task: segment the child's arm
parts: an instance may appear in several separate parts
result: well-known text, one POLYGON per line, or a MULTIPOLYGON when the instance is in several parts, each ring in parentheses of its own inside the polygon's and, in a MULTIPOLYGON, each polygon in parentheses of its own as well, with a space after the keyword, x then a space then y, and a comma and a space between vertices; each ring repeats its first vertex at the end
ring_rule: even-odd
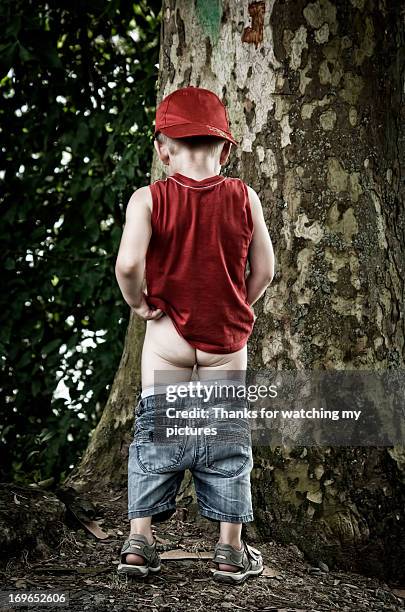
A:
POLYGON ((126 219, 115 267, 116 278, 125 300, 136 314, 145 320, 160 318, 164 313, 159 309, 152 309, 148 304, 142 289, 143 285, 145 266, 145 259, 151 235, 151 220, 152 200, 150 190, 147 186, 136 190, 130 199, 126 211, 126 219))
POLYGON ((264 218, 261 202, 256 192, 248 186, 248 191, 254 228, 248 256, 250 267, 250 272, 246 278, 247 296, 248 302, 251 306, 261 297, 267 287, 273 279, 274 273, 274 253, 272 244, 264 218))

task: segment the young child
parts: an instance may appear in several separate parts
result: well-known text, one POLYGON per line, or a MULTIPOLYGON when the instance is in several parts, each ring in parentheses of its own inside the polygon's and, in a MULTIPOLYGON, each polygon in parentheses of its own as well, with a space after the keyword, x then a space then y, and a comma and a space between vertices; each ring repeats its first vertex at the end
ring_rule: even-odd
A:
MULTIPOLYGON (((154 145, 160 160, 167 168, 167 178, 136 190, 128 202, 125 224, 115 268, 117 280, 124 298, 135 314, 147 322, 141 363, 142 393, 136 411, 135 436, 129 450, 128 475, 128 515, 131 522, 130 535, 122 547, 118 571, 144 576, 161 568, 150 523, 167 519, 175 510, 175 499, 186 467, 192 471, 201 514, 220 523, 220 538, 216 547, 214 561, 218 565, 213 578, 227 582, 241 582, 251 575, 258 575, 264 570, 260 553, 241 539, 242 523, 252 521, 250 474, 253 463, 247 430, 239 424, 224 424, 214 442, 205 435, 185 436, 174 443, 160 444, 153 442, 153 418, 165 411, 165 397, 155 385, 156 372, 170 372, 170 383, 190 381, 194 369, 200 379, 226 378, 229 372, 244 371, 247 366, 247 342, 254 324, 253 304, 261 297, 274 276, 274 253, 257 193, 239 179, 220 176, 220 168, 227 162, 232 145, 238 145, 230 131, 227 110, 218 97, 209 90, 190 86, 176 91, 166 97, 157 108, 154 145), (251 269, 246 277, 247 259, 251 269)), ((196 400, 178 400, 178 406, 203 406, 196 400)))

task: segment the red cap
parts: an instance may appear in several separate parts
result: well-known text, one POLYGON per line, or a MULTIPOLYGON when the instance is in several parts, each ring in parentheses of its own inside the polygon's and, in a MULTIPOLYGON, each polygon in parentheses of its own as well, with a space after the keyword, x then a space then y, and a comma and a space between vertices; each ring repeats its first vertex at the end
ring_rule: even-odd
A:
POLYGON ((154 134, 161 132, 169 137, 178 138, 203 135, 221 137, 237 145, 239 144, 233 137, 230 131, 227 109, 216 94, 209 90, 193 86, 189 86, 175 91, 164 98, 157 108, 154 134))

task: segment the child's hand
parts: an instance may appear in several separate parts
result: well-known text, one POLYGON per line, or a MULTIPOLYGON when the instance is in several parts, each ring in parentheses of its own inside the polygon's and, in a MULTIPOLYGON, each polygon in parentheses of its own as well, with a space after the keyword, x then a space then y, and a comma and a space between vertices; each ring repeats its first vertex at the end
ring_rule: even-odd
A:
POLYGON ((165 313, 160 309, 155 309, 149 306, 146 300, 145 294, 143 292, 141 303, 136 307, 131 307, 131 310, 139 317, 143 320, 155 320, 161 318, 165 313))

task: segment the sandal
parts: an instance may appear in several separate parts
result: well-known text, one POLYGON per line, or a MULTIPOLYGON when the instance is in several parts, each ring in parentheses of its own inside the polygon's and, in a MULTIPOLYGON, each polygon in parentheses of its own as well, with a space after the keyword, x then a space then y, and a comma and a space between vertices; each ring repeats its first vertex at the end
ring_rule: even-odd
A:
POLYGON ((148 575, 149 571, 154 573, 160 571, 160 558, 156 548, 156 540, 153 544, 149 544, 146 537, 140 534, 131 534, 127 540, 125 540, 120 553, 120 562, 117 569, 118 573, 145 577, 148 575), (145 558, 145 564, 141 565, 129 564, 125 563, 127 554, 135 554, 145 558))
POLYGON ((246 542, 242 541, 242 550, 238 551, 232 546, 227 544, 218 543, 215 548, 215 552, 213 562, 217 564, 225 564, 237 567, 240 571, 227 571, 218 569, 213 571, 213 577, 216 581, 230 584, 237 583, 239 584, 243 582, 250 576, 259 576, 263 571, 263 560, 260 551, 247 544, 246 542))

